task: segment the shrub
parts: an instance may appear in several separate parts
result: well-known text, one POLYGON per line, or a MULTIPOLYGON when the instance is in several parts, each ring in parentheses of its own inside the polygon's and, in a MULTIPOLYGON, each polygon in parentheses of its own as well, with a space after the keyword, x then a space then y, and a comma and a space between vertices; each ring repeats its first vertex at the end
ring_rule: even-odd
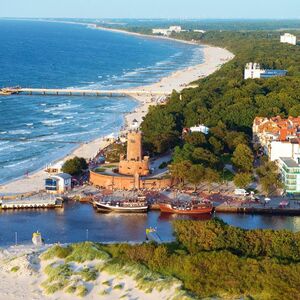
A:
POLYGON ((74 158, 67 160, 64 164, 62 168, 63 173, 67 173, 73 176, 75 175, 79 175, 85 170, 88 168, 88 165, 85 159, 84 158, 74 157, 74 158))

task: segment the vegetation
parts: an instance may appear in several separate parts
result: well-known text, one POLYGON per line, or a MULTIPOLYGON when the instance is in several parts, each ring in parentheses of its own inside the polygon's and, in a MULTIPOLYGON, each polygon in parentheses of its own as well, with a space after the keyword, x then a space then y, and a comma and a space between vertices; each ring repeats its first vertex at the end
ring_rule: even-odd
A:
MULTIPOLYGON (((278 231, 268 230, 244 230, 229 226, 219 220, 207 221, 209 222, 189 221, 174 221, 175 234, 177 239, 176 243, 163 245, 145 244, 140 245, 116 244, 103 246, 111 255, 121 263, 128 265, 130 263, 149 268, 149 270, 167 276, 175 276, 183 282, 183 288, 188 290, 199 299, 207 298, 224 299, 296 299, 299 293, 300 279, 297 275, 300 270, 300 237, 299 233, 294 234, 285 230, 278 231)), ((186 297, 192 297, 185 292, 186 297)), ((184 299, 183 295, 177 299, 184 299)))
MULTIPOLYGON (((179 220, 174 222, 176 242, 158 245, 154 243, 134 244, 116 244, 104 245, 93 243, 85 243, 70 245, 70 249, 76 249, 76 255, 72 252, 64 258, 65 264, 50 264, 45 271, 48 277, 45 287, 48 294, 61 289, 74 293, 79 294, 78 285, 86 286, 84 277, 81 277, 80 283, 74 284, 73 273, 70 265, 66 261, 78 260, 77 256, 80 252, 83 257, 80 261, 82 263, 92 258, 103 257, 97 271, 104 272, 121 277, 130 275, 137 283, 137 287, 150 294, 154 289, 160 291, 171 288, 177 292, 173 299, 204 299, 208 298, 221 299, 262 299, 267 300, 296 299, 300 291, 300 233, 295 233, 285 230, 248 230, 232 227, 219 220, 215 219, 210 221, 195 221, 179 220), (95 253, 95 249, 102 255, 84 255, 84 252, 95 253)), ((103 295, 109 292, 108 288, 112 289, 124 289, 123 285, 114 284, 110 281, 100 283, 108 289, 102 291, 103 295)), ((56 250, 50 249, 48 257, 55 258, 55 252, 62 253, 56 246, 56 250)), ((83 269, 82 274, 90 274, 91 270, 83 269)))
POLYGON ((19 271, 20 267, 19 266, 15 266, 13 267, 12 267, 10 271, 15 273, 19 271))
POLYGON ((62 168, 62 171, 73 176, 82 174, 82 172, 88 168, 88 165, 85 159, 84 158, 74 157, 74 158, 67 160, 64 164, 62 168))
POLYGON ((126 154, 126 144, 119 143, 115 142, 106 149, 105 154, 106 161, 111 163, 115 163, 120 161, 120 156, 126 154))
POLYGON ((259 177, 259 181, 265 194, 268 195, 277 189, 283 187, 283 185, 281 181, 279 172, 278 167, 275 162, 269 161, 265 160, 267 159, 262 159, 262 161, 261 165, 257 170, 257 174, 259 177))

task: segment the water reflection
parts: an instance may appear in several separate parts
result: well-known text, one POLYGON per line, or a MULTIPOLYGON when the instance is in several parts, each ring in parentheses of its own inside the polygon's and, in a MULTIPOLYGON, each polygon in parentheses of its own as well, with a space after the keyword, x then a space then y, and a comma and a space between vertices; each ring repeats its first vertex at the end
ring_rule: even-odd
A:
MULTIPOLYGON (((65 204, 64 209, 54 210, 48 209, 3 211, 0 215, 0 246, 12 245, 15 240, 15 232, 18 232, 18 243, 26 243, 30 242, 32 233, 37 230, 41 231, 47 243, 62 242, 60 243, 86 241, 88 229, 88 240, 101 242, 122 241, 145 241, 145 229, 150 226, 157 227, 159 234, 164 241, 169 241, 173 239, 172 221, 179 219, 191 219, 200 221, 209 220, 212 216, 206 215, 191 216, 183 215, 161 214, 157 211, 153 211, 146 214, 101 214, 96 212, 91 205, 71 202, 65 204)), ((287 229, 294 231, 300 231, 300 217, 267 216, 259 215, 225 214, 218 214, 217 216, 229 224, 248 229, 258 228, 287 229)))

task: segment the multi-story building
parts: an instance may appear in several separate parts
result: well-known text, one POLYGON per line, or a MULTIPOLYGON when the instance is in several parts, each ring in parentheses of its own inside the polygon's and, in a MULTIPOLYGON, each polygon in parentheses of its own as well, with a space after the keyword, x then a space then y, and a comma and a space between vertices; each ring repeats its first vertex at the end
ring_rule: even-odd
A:
POLYGON ((259 65, 261 64, 249 62, 251 63, 247 63, 247 64, 244 71, 244 79, 258 79, 262 78, 265 79, 275 77, 280 77, 288 75, 286 70, 279 70, 265 69, 261 69, 261 66, 259 65))
POLYGON ((264 152, 269 158, 272 161, 277 162, 280 169, 282 179, 287 193, 300 193, 300 117, 296 118, 291 117, 284 119, 279 116, 270 119, 261 117, 255 118, 253 125, 253 143, 261 146, 264 152))
POLYGON ((283 43, 287 43, 292 45, 296 45, 297 43, 297 38, 296 36, 289 33, 285 33, 285 34, 280 36, 280 42, 283 43))

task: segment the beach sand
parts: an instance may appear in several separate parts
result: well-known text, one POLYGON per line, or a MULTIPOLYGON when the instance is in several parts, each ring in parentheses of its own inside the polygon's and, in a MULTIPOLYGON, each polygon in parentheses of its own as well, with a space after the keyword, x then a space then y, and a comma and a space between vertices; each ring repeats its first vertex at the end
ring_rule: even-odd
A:
MULTIPOLYGON (((188 86, 188 84, 200 78, 203 78, 213 73, 221 67, 225 63, 231 60, 234 56, 232 53, 225 49, 216 47, 199 45, 199 46, 203 47, 204 58, 204 62, 173 73, 169 76, 163 78, 158 82, 148 86, 139 87, 138 89, 151 91, 152 90, 169 93, 175 90, 179 92, 188 86)), ((0 186, 0 195, 6 195, 28 193, 41 191, 44 187, 44 180, 49 175, 42 170, 40 170, 24 177, 0 186)), ((133 120, 136 119, 139 125, 141 123, 148 110, 151 105, 157 105, 156 101, 149 96, 135 96, 134 98, 140 103, 134 112, 129 113, 125 117, 125 121, 126 129, 130 129, 133 120)), ((99 138, 91 142, 80 145, 76 150, 60 160, 64 161, 75 156, 83 157, 86 159, 90 159, 94 157, 100 149, 105 147, 110 143, 102 138, 99 138)), ((140 36, 144 35, 124 31, 98 27, 96 29, 105 30, 140 36)), ((149 37, 152 38, 158 38, 163 39, 163 37, 149 37)), ((183 41, 179 42, 192 43, 183 41)), ((87 24, 90 26, 94 24, 87 24)), ((143 36, 148 38, 149 36, 143 36)))

